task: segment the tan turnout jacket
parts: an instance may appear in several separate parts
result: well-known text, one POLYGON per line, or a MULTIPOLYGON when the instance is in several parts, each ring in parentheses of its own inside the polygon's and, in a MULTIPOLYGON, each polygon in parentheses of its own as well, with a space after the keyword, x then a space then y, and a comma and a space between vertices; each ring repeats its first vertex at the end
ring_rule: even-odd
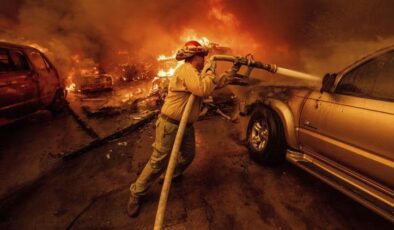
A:
POLYGON ((186 106, 190 94, 194 94, 196 96, 189 118, 189 124, 197 121, 201 108, 203 98, 209 96, 214 90, 216 86, 213 80, 214 76, 213 73, 209 72, 203 75, 202 75, 189 63, 183 63, 175 72, 173 76, 170 80, 169 87, 169 91, 162 108, 161 113, 175 120, 180 121, 184 110, 186 106))

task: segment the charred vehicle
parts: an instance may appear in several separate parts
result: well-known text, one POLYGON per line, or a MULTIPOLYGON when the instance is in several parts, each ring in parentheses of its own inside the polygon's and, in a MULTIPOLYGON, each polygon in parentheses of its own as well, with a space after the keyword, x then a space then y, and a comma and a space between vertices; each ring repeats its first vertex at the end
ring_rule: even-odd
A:
POLYGON ((120 68, 120 76, 122 81, 127 82, 133 81, 137 80, 138 72, 136 66, 128 64, 124 64, 119 66, 120 68))
POLYGON ((111 75, 105 74, 95 74, 93 75, 84 75, 74 78, 75 83, 76 85, 76 89, 80 92, 84 93, 88 93, 102 91, 109 91, 113 89, 113 79, 111 75))
POLYGON ((248 120, 247 125, 244 129, 244 135, 251 157, 262 163, 276 163, 286 159, 341 191, 389 220, 394 222, 394 85, 394 47, 389 47, 364 58, 335 74, 328 74, 324 77, 321 91, 299 88, 277 87, 263 87, 252 90, 241 107, 241 112, 248 120))
POLYGON ((118 65, 115 69, 115 76, 119 77, 115 80, 118 82, 129 82, 141 80, 151 79, 153 75, 153 74, 150 69, 151 65, 148 63, 140 63, 130 64, 126 63, 128 64, 124 64, 118 65))
POLYGON ((54 112, 59 112, 65 104, 65 91, 57 70, 45 55, 38 50, 32 47, 0 42, 0 126, 10 123, 39 109, 46 108, 54 112))
POLYGON ((150 90, 150 94, 153 95, 157 95, 161 98, 160 99, 164 101, 165 97, 167 96, 169 83, 170 79, 167 77, 162 77, 156 76, 152 81, 152 85, 150 90))

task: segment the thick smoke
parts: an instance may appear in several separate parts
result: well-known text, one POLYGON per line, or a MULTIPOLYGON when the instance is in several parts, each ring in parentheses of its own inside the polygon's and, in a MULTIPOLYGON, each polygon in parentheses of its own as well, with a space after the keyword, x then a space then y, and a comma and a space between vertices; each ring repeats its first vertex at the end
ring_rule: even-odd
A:
POLYGON ((235 54, 243 55, 253 53, 255 58, 319 74, 328 71, 336 71, 361 55, 394 43, 394 22, 392 15, 394 4, 393 0, 354 0, 350 1, 308 0, 261 1, 257 0, 248 1, 236 0, 182 1, 177 0, 145 1, 113 0, 109 1, 81 0, 65 0, 61 1, 43 0, 0 0, 0 38, 17 42, 32 42, 45 47, 57 64, 66 71, 70 63, 70 57, 77 54, 90 58, 99 63, 105 68, 119 59, 119 53, 126 51, 134 58, 156 57, 160 54, 169 54, 180 46, 188 36, 206 37, 215 42, 231 47, 235 54))

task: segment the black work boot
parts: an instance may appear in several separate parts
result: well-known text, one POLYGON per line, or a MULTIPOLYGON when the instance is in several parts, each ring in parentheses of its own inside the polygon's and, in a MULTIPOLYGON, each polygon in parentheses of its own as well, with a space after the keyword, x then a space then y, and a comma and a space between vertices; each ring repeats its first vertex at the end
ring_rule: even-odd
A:
POLYGON ((141 198, 132 194, 130 194, 130 196, 127 207, 127 214, 131 217, 137 217, 139 212, 141 200, 141 198))

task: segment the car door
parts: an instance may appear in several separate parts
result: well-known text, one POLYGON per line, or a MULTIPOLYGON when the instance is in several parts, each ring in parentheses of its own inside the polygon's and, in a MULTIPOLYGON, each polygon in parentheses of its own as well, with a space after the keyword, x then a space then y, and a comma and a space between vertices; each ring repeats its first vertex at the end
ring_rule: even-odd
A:
POLYGON ((12 49, 0 48, 0 119, 1 119, 0 123, 7 123, 4 121, 24 115, 35 110, 38 106, 38 86, 31 75, 31 69, 24 53, 17 49, 12 49))
POLYGON ((35 68, 37 74, 36 78, 38 79, 39 90, 41 103, 45 106, 49 106, 53 100, 57 89, 59 88, 59 81, 56 70, 53 67, 39 51, 32 49, 27 50, 27 54, 32 64, 35 68))
POLYGON ((393 102, 394 80, 394 52, 390 51, 367 59, 358 65, 346 71, 338 77, 338 83, 333 93, 323 93, 315 92, 307 101, 301 116, 300 142, 305 150, 325 159, 334 164, 372 184, 376 182, 390 188, 394 188, 394 106, 393 102))

